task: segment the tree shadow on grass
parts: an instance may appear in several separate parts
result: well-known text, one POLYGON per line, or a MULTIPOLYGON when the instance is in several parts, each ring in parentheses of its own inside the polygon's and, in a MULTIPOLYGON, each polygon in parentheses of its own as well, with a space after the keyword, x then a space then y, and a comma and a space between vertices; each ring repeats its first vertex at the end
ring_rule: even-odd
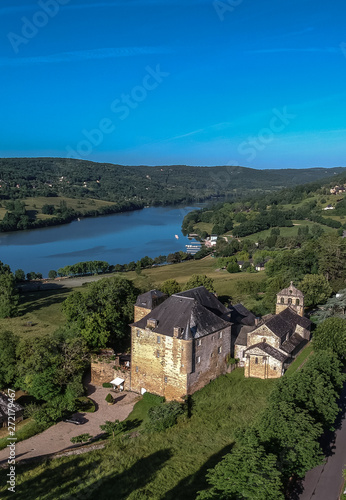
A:
POLYGON ((163 499, 166 500, 174 500, 179 499, 190 500, 188 499, 195 500, 197 492, 208 488, 208 484, 206 480, 206 476, 208 469, 214 468, 222 459, 226 454, 230 453, 235 443, 231 444, 226 446, 216 454, 212 455, 198 471, 185 478, 176 485, 173 489, 166 493, 163 499))
POLYGON ((65 288, 61 288, 54 290, 50 290, 43 292, 29 292, 24 294, 21 299, 20 304, 20 314, 23 316, 54 304, 61 303, 66 299, 68 290, 65 288))
MULTIPOLYGON (((169 449, 161 450, 137 461, 130 467, 118 473, 117 450, 114 448, 114 455, 108 452, 101 456, 96 452, 90 452, 89 462, 82 456, 62 462, 57 466, 52 462, 46 461, 44 472, 21 483, 17 482, 16 491, 16 498, 20 499, 33 500, 40 498, 47 500, 67 500, 78 499, 82 500, 93 499, 108 500, 113 497, 119 500, 125 500, 134 491, 144 487, 151 481, 153 476, 161 469, 172 454, 169 449)), ((6 490, 1 498, 5 499, 14 497, 12 492, 6 490)), ((28 473, 33 472, 37 464, 23 468, 28 473)), ((5 482, 7 470, 0 473, 5 482)), ((20 476, 22 469, 18 468, 17 473, 20 476)))

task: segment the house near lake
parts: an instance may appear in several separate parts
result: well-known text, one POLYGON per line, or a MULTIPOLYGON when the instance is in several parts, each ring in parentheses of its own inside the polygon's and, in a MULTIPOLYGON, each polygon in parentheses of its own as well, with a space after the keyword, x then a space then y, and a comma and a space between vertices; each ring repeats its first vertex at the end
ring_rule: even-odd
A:
POLYGON ((125 360, 119 359, 114 367, 109 363, 92 366, 92 378, 114 383, 115 377, 124 389, 142 394, 147 391, 164 397, 168 400, 180 400, 200 389, 219 376, 229 372, 231 368, 229 361, 231 357, 239 358, 239 365, 244 367, 245 377, 270 378, 280 378, 287 367, 310 339, 310 321, 304 317, 304 295, 291 282, 290 286, 277 293, 276 314, 258 318, 241 304, 224 306, 217 297, 202 286, 168 296, 157 290, 152 290, 139 296, 134 307, 134 321, 131 325, 131 356, 125 360), (107 374, 108 379, 102 379, 107 374))

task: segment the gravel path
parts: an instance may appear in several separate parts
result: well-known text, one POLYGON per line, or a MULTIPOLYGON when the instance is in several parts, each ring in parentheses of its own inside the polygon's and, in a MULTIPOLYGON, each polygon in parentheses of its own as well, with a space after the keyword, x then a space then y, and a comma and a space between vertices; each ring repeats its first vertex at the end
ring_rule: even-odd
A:
MULTIPOLYGON (((16 462, 18 463, 21 459, 25 459, 45 455, 62 451, 73 446, 69 439, 84 433, 88 433, 94 437, 102 434, 99 426, 107 420, 113 421, 117 419, 121 421, 125 419, 131 412, 135 403, 138 401, 139 397, 137 394, 125 391, 116 395, 116 403, 113 405, 108 405, 105 398, 109 391, 109 389, 88 384, 88 395, 96 404, 96 411, 93 413, 75 413, 74 416, 80 418, 86 422, 80 425, 64 422, 59 422, 43 432, 17 444, 16 447, 16 462)), ((0 464, 4 463, 8 458, 9 454, 8 449, 0 450, 0 464)))

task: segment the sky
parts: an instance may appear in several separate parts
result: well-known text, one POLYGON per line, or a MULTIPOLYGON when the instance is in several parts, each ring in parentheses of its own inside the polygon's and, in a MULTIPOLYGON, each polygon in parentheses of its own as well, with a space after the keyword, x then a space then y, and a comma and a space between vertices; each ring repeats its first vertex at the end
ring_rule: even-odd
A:
POLYGON ((1 74, 0 113, 0 157, 66 157, 130 165, 238 165, 256 168, 293 168, 345 166, 346 134, 346 2, 342 0, 142 0, 95 1, 90 0, 2 0, 0 7, 0 68, 1 74))

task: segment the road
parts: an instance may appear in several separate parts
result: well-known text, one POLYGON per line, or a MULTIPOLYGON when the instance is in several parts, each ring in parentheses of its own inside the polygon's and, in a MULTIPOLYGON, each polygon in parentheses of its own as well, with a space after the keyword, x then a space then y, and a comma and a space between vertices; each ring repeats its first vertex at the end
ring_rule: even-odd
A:
POLYGON ((346 383, 340 397, 340 405, 342 409, 342 413, 337 424, 337 428, 335 434, 335 440, 333 443, 332 454, 327 458, 326 463, 313 469, 307 473, 302 483, 303 491, 299 496, 299 500, 338 500, 343 483, 342 472, 346 465, 346 417, 345 413, 346 403, 346 383))
MULTIPOLYGON (((62 451, 72 447, 70 439, 83 433, 88 433, 94 437, 101 434, 100 425, 105 423, 106 420, 113 421, 117 419, 121 421, 125 419, 131 412, 135 403, 138 399, 138 395, 134 393, 124 391, 123 393, 117 394, 115 405, 108 405, 105 398, 109 390, 102 387, 96 387, 89 383, 88 388, 88 395, 96 404, 97 410, 93 413, 77 413, 74 415, 82 418, 86 422, 80 425, 61 421, 43 432, 16 444, 16 461, 17 463, 24 459, 41 456, 62 451)), ((0 465, 7 461, 9 452, 8 449, 0 450, 0 465)))

